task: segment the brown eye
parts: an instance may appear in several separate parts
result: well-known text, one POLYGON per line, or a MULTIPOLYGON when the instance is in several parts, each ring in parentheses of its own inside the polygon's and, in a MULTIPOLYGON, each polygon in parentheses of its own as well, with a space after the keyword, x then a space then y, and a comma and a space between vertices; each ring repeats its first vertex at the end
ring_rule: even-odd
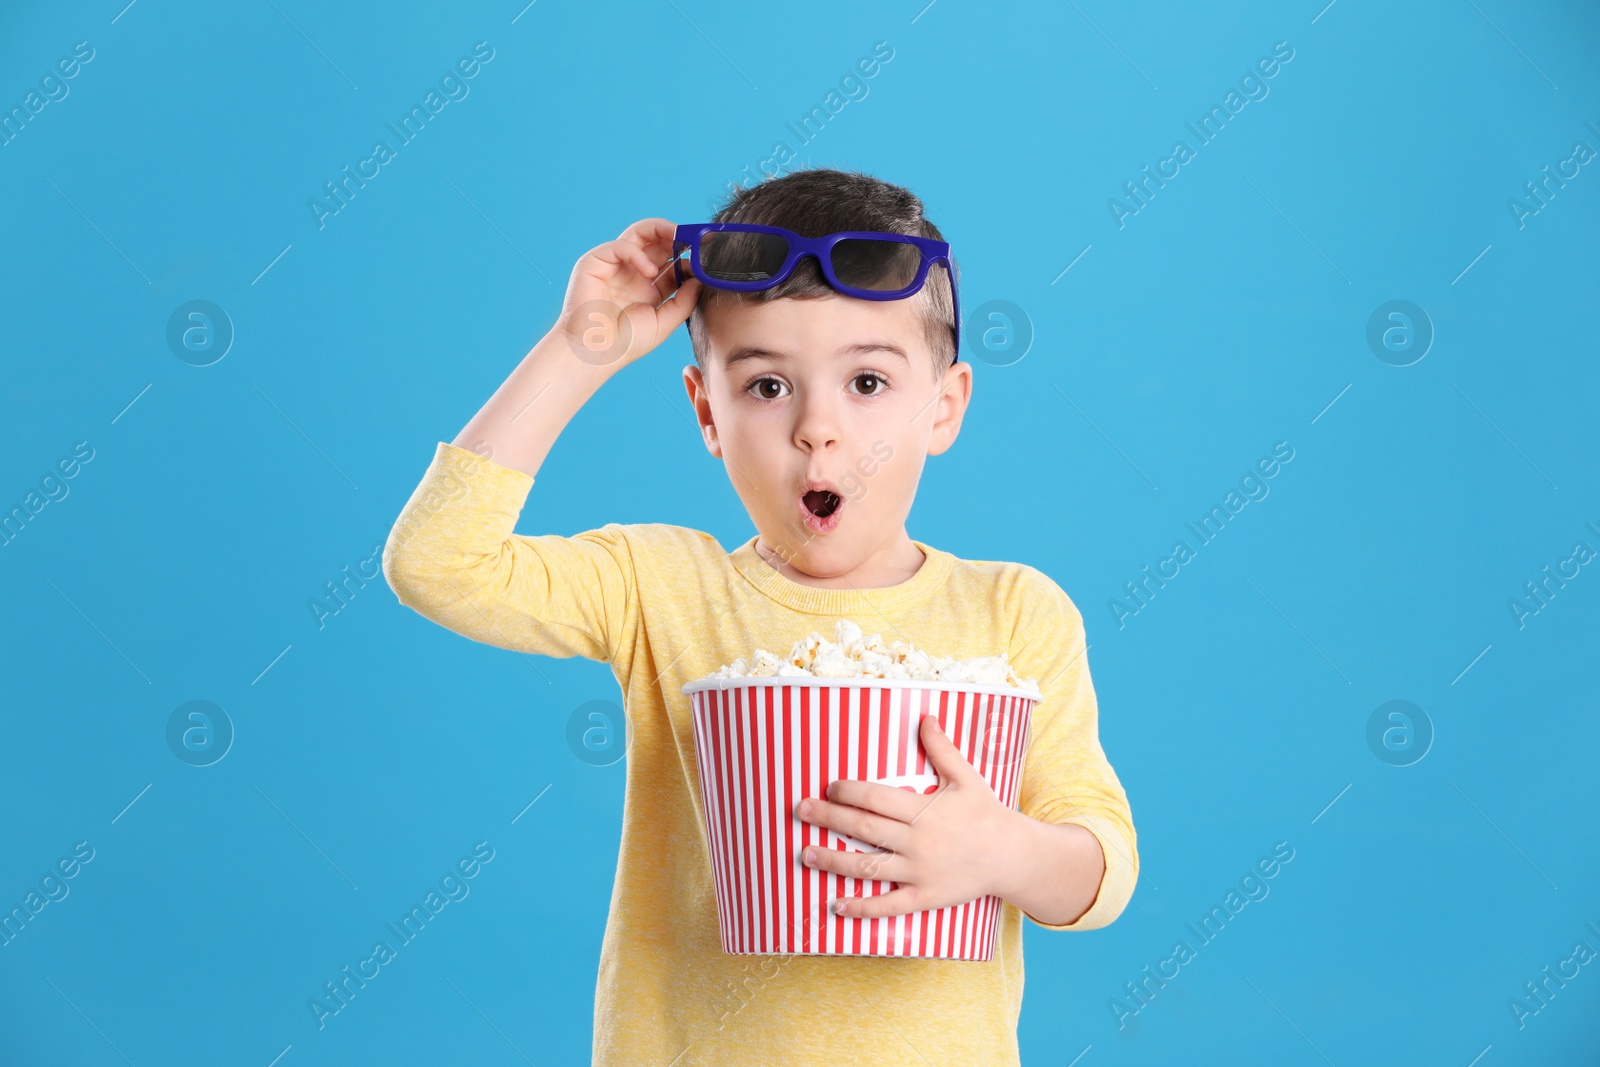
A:
POLYGON ((766 387, 771 386, 781 390, 783 383, 777 379, 768 377, 755 379, 746 389, 753 390, 758 399, 765 400, 775 400, 782 396, 781 391, 769 394, 765 391, 766 387))
POLYGON ((864 379, 873 383, 873 389, 863 389, 863 395, 873 396, 882 392, 885 379, 875 373, 869 372, 864 372, 856 376, 856 380, 858 384, 864 379))

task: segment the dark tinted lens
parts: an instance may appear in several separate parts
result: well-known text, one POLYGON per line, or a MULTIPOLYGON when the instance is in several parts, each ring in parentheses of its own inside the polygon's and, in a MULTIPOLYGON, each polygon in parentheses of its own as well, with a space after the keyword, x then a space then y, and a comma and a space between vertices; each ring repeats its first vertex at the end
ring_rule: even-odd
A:
POLYGON ((713 279, 741 282, 763 281, 773 278, 781 268, 788 252, 788 241, 781 235, 733 231, 712 231, 701 234, 699 250, 701 267, 713 279))
POLYGON ((920 251, 915 245, 905 242, 856 238, 848 238, 834 244, 831 254, 831 265, 836 276, 842 284, 861 289, 876 291, 898 291, 911 285, 917 274, 921 259, 920 251))

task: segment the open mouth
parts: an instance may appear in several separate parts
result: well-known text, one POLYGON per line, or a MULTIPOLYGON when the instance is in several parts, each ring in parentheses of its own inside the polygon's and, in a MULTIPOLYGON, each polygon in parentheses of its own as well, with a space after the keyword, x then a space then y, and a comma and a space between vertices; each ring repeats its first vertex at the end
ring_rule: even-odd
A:
POLYGON ((819 518, 827 518, 839 509, 843 501, 837 494, 827 490, 813 490, 807 492, 803 498, 803 502, 811 514, 819 518))
POLYGON ((822 488, 808 490, 798 498, 797 507, 802 524, 815 535, 829 534, 839 526, 844 499, 832 490, 822 488))

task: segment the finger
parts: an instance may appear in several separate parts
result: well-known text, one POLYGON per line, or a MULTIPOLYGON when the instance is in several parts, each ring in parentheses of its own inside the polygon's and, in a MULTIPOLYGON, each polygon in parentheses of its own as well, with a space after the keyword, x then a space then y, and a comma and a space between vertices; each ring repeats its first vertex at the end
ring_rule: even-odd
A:
POLYGON ((661 266, 654 261, 645 248, 637 243, 624 240, 619 242, 623 249, 626 263, 631 266, 641 280, 653 286, 654 280, 661 266))
POLYGON ((645 254, 637 243, 620 238, 595 247, 590 254, 594 260, 609 266, 626 283, 642 279, 647 282, 654 278, 658 268, 645 254))
MULTIPOLYGON (((632 225, 616 239, 596 247, 591 254, 597 259, 621 269, 630 268, 642 280, 653 284, 674 257, 673 238, 676 227, 666 219, 648 219, 632 225)), ((670 293, 669 289, 659 295, 663 298, 670 293)))
POLYGON ((909 827, 904 823, 850 806, 811 799, 809 812, 796 812, 800 819, 832 830, 878 847, 898 851, 904 851, 909 827))
POLYGON ((686 283, 669 299, 655 305, 653 309, 653 319, 648 321, 647 328, 652 331, 655 339, 655 345, 659 345, 689 318, 695 308, 699 294, 699 288, 686 283))
POLYGON ((907 789, 880 783, 855 780, 834 780, 826 790, 829 800, 873 812, 908 824, 926 805, 927 797, 907 789))
POLYGON ((652 279, 658 275, 663 264, 669 264, 675 254, 673 249, 676 226, 668 220, 660 218, 652 218, 639 221, 631 226, 616 240, 640 253, 632 259, 637 264, 648 264, 648 268, 641 266, 640 270, 643 277, 652 279))
POLYGON ((697 303, 701 289, 699 279, 689 278, 671 298, 657 308, 657 314, 662 326, 662 337, 666 335, 689 318, 697 303))
POLYGON ((930 762, 947 782, 964 782, 978 776, 976 770, 939 726, 935 716, 925 715, 920 727, 920 736, 930 762))
POLYGON ((667 219, 659 217, 650 217, 638 220, 631 224, 618 236, 618 240, 631 240, 640 245, 658 242, 663 240, 670 242, 676 230, 676 224, 667 219))
POLYGON ((904 886, 887 893, 873 896, 857 897, 852 896, 835 898, 830 904, 834 914, 850 918, 879 918, 905 914, 926 909, 921 902, 921 894, 917 886, 904 886))
POLYGON ((801 821, 829 829, 840 835, 848 836, 879 848, 896 848, 904 843, 899 833, 906 828, 906 824, 848 805, 813 799, 803 802, 795 813, 801 821))
POLYGON ((811 845, 802 850, 801 862, 804 867, 862 880, 900 881, 905 874, 906 861, 904 857, 892 851, 873 853, 848 851, 820 845, 811 845))

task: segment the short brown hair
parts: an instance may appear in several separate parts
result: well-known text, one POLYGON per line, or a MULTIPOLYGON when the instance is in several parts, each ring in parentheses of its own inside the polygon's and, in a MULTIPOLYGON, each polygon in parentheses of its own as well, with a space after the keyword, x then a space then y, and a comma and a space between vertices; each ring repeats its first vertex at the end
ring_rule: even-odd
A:
MULTIPOLYGON (((749 188, 736 186, 710 221, 747 223, 783 227, 808 238, 844 231, 878 231, 945 240, 937 227, 925 218, 923 202, 907 189, 859 172, 812 167, 765 180, 749 188)), ((787 297, 804 299, 838 295, 823 276, 814 258, 801 258, 790 276, 773 288, 745 293, 704 286, 688 323, 696 363, 704 373, 708 342, 705 315, 716 305, 733 301, 761 302, 787 297)), ((951 279, 941 265, 933 265, 923 287, 912 296, 934 359, 935 378, 942 376, 956 357, 951 279)))

